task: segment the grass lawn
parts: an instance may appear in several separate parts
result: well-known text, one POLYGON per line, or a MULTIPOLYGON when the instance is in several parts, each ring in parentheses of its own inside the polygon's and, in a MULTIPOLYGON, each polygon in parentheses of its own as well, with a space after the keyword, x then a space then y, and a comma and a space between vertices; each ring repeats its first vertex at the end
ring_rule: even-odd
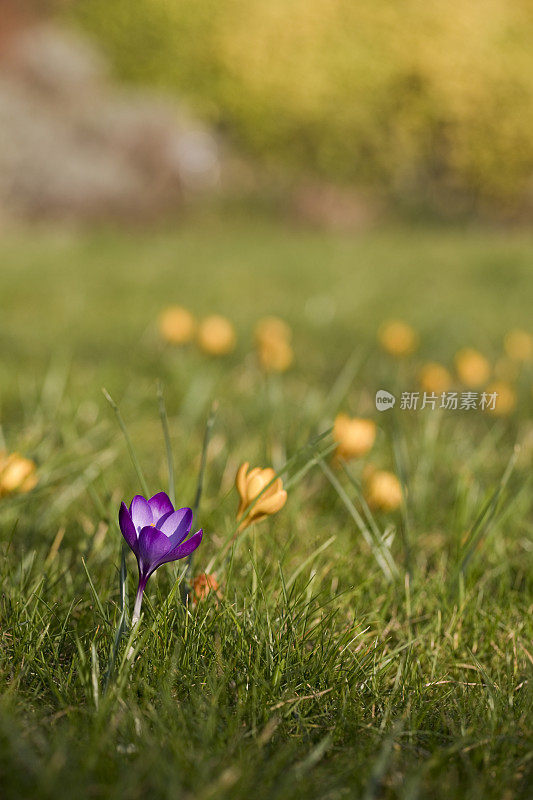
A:
POLYGON ((512 327, 531 329, 533 298, 533 235, 475 229, 393 226, 354 237, 295 229, 257 213, 211 211, 152 231, 6 229, 0 241, 0 447, 35 459, 39 481, 33 492, 0 497, 0 797, 5 798, 190 798, 228 800, 374 798, 529 798, 533 764, 531 742, 533 462, 533 373, 531 363, 519 368, 503 356, 502 336, 512 327), (205 538, 195 554, 194 572, 215 571, 221 592, 187 608, 179 601, 185 561, 164 565, 149 579, 139 628, 120 627, 122 608, 131 610, 137 579, 135 558, 126 554, 127 580, 121 572, 122 539, 117 523, 118 505, 142 490, 122 432, 101 388, 117 400, 151 493, 168 488, 168 471, 156 393, 161 380, 168 414, 178 505, 193 505, 205 426, 212 400, 218 400, 197 520, 205 538), (478 348, 516 395, 516 408, 502 417, 475 410, 375 411, 375 391, 416 391, 421 364, 437 360, 452 370, 454 353, 464 345, 478 348), (178 350, 160 341, 156 321, 159 310, 175 302, 199 315, 222 313, 236 324, 237 349, 226 357, 206 356, 194 344, 178 350), (280 512, 250 527, 225 551, 235 531, 235 474, 242 461, 283 471, 289 499, 280 512), (293 327, 294 367, 285 374, 262 374, 253 347, 253 325, 264 314, 280 315, 293 327), (342 465, 332 462, 330 429, 338 411, 373 418, 379 428, 370 454, 342 465), (404 500, 400 510, 371 512, 362 497, 369 466, 395 472, 402 480, 404 500), (398 361, 380 349, 375 334, 383 319, 399 316, 414 325, 421 342, 416 354, 398 361))

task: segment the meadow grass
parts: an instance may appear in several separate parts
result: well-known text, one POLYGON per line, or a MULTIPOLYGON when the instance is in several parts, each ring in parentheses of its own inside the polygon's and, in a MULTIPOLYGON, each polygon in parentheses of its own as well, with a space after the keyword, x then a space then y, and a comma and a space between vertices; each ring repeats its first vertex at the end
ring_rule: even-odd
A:
POLYGON ((527 798, 532 774, 531 714, 532 386, 529 368, 516 375, 517 409, 504 419, 473 411, 374 411, 375 390, 416 390, 419 364, 436 359, 450 365, 455 349, 474 344, 496 363, 505 331, 531 323, 533 238, 528 234, 397 226, 355 237, 293 229, 261 215, 233 213, 195 215, 180 226, 147 231, 10 230, 0 243, 1 443, 36 460, 40 484, 29 494, 0 498, 0 797, 5 798, 344 798, 527 798), (118 405, 150 492, 169 488, 159 383, 165 404, 178 504, 194 504, 205 426, 213 401, 217 401, 197 519, 206 536, 195 556, 194 572, 215 569, 222 594, 185 608, 180 598, 186 562, 165 565, 149 580, 140 625, 132 632, 128 622, 137 579, 133 555, 123 553, 117 506, 142 489, 122 431, 101 390, 104 385, 118 405), (221 311, 234 321, 239 337, 235 353, 212 359, 191 346, 178 350, 159 341, 155 321, 161 308, 176 301, 199 315, 221 311), (280 513, 247 529, 223 555, 235 529, 235 472, 244 460, 282 470, 289 500, 280 513), (282 315, 293 327, 296 364, 286 375, 262 375, 253 353, 252 330, 259 315, 282 315), (377 419, 377 442, 367 458, 341 466, 331 463, 331 425, 338 410, 377 419), (401 476, 406 502, 396 513, 371 513, 360 494, 364 468, 369 462, 401 476), (400 363, 380 351, 374 334, 383 319, 397 314, 412 322, 421 336, 420 352, 400 363))

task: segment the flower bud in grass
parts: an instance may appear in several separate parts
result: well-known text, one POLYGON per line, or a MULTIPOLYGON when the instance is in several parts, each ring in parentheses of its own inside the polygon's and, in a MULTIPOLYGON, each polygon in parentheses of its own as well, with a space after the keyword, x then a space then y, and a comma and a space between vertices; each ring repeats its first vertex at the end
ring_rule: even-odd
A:
POLYGON ((506 416, 513 412, 516 406, 516 393, 510 384, 504 381, 496 381, 487 386, 486 391, 486 395, 495 394, 497 395, 493 409, 487 405, 487 411, 496 416, 506 416))
POLYGON ((138 494, 134 497, 129 508, 122 502, 119 513, 119 525, 124 538, 136 557, 138 565, 139 581, 132 619, 132 624, 136 623, 139 618, 144 589, 151 574, 160 566, 165 563, 178 560, 189 555, 199 546, 203 534, 202 530, 187 538, 191 528, 193 515, 191 509, 186 507, 175 510, 169 498, 163 491, 147 500, 138 494))
POLYGON ((347 460, 363 456, 370 451, 374 443, 376 435, 376 425, 371 419, 355 418, 351 418, 344 414, 340 414, 335 418, 333 432, 333 438, 338 444, 336 455, 340 458, 347 460))
POLYGON ((193 315, 186 309, 179 306, 171 306, 161 312, 158 321, 159 332, 162 338, 167 342, 174 345, 180 345, 191 341, 194 335, 195 329, 195 321, 193 315))
POLYGON ((200 573, 193 579, 193 603, 195 606, 199 602, 207 598, 211 591, 215 593, 218 599, 222 597, 215 574, 200 573))
MULTIPOLYGON (((237 521, 241 520, 252 503, 269 483, 275 478, 275 471, 271 468, 262 469, 257 467, 248 472, 249 462, 244 462, 236 474, 236 485, 240 498, 240 502, 237 513, 237 521)), ((257 522, 279 511, 285 504, 287 497, 287 493, 283 488, 282 480, 279 476, 263 493, 246 518, 242 520, 238 530, 242 531, 253 522, 257 522)))
POLYGON ((258 344, 258 355, 260 364, 263 370, 267 372, 285 372, 292 365, 294 358, 294 353, 290 344, 282 339, 273 339, 271 340, 266 340, 258 344))
POLYGON ((473 348, 463 348, 455 354, 455 364, 458 376, 463 384, 470 387, 478 387, 486 383, 490 376, 491 370, 488 360, 478 351, 473 348))
POLYGON ((401 505, 403 496, 401 486, 399 480, 393 473, 383 470, 370 471, 366 480, 365 491, 365 498, 370 508, 374 510, 379 510, 387 512, 395 510, 401 505))
POLYGON ((399 357, 403 357, 409 355, 415 351, 418 345, 418 337, 412 326, 401 320, 390 320, 381 326, 378 333, 378 338, 381 345, 385 351, 394 356, 399 357))
POLYGON ((258 321, 255 330, 255 338, 260 366, 267 372, 284 372, 290 367, 294 359, 294 353, 290 343, 292 333, 288 324, 277 317, 266 317, 258 321))
POLYGON ((255 328, 255 341, 259 345, 265 342, 282 340, 287 343, 291 343, 292 333, 290 326, 283 320, 277 317, 269 316, 259 320, 255 328))
POLYGON ((422 367, 419 374, 419 379, 421 387, 424 391, 431 393, 440 394, 449 390, 452 385, 452 377, 449 371, 442 365, 436 362, 429 362, 422 367))
POLYGON ((25 493, 31 491, 37 483, 36 466, 35 462, 30 459, 26 458, 15 452, 8 455, 5 451, 0 451, 0 497, 11 494, 18 493, 25 493))
POLYGON ((524 330, 514 329, 507 334, 504 339, 504 347, 507 354, 510 358, 516 361, 533 361, 533 336, 524 330))
POLYGON ((224 355, 229 353, 234 349, 236 342, 236 336, 234 328, 231 322, 225 317, 218 315, 212 315, 202 320, 199 326, 197 335, 200 348, 206 353, 212 355, 224 355))

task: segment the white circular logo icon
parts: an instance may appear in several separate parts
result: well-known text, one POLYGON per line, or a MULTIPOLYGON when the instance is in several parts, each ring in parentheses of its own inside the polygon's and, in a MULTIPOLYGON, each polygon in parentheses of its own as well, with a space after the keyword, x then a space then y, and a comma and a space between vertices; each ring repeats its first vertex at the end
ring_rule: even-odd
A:
POLYGON ((395 396, 387 391, 382 389, 376 392, 375 403, 377 410, 381 411, 385 411, 394 407, 396 400, 395 396))

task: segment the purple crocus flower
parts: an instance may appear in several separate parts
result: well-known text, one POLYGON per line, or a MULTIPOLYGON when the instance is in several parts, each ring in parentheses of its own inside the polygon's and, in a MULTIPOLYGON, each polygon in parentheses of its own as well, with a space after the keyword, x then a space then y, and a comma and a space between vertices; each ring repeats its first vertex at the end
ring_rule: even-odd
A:
POLYGON ((138 494, 134 497, 129 508, 122 502, 119 513, 119 523, 122 534, 137 559, 139 574, 139 583, 133 611, 132 623, 135 624, 139 618, 143 594, 148 579, 155 570, 164 563, 178 560, 189 555, 200 545, 203 533, 201 529, 185 541, 191 529, 193 515, 191 509, 186 507, 175 510, 166 492, 160 492, 147 500, 138 494))

